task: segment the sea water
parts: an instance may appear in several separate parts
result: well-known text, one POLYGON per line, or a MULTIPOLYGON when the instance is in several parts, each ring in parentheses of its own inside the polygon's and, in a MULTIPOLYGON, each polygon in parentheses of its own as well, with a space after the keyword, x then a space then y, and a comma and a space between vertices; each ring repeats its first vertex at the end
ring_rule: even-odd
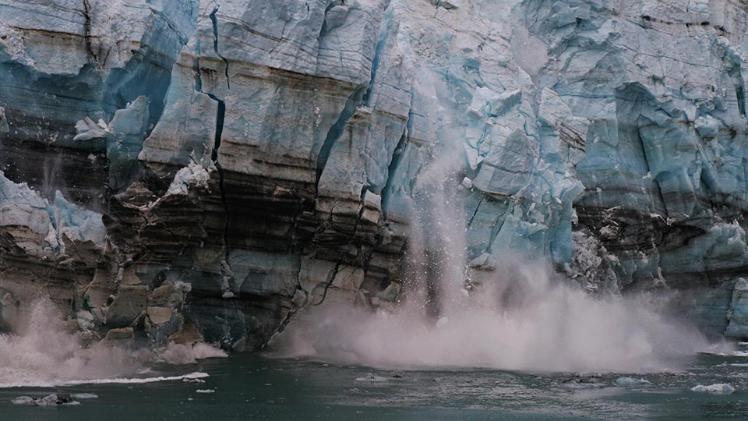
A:
POLYGON ((0 389, 0 419, 5 420, 225 420, 353 420, 386 420, 593 419, 745 419, 748 414, 748 358, 734 355, 698 355, 681 371, 648 373, 569 373, 518 372, 481 369, 385 370, 298 359, 280 359, 254 354, 239 354, 227 358, 206 360, 186 366, 156 366, 149 372, 125 382, 104 382, 54 387, 0 389), (77 405, 43 406, 16 405, 11 402, 20 396, 43 397, 51 393, 90 394, 77 405), (718 384, 728 384, 735 389, 732 393, 721 392, 718 384))

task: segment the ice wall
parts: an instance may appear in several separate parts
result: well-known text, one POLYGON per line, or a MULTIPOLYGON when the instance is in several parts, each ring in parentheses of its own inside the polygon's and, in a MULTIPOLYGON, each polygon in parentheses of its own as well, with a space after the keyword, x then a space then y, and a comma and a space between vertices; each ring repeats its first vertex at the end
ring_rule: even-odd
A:
MULTIPOLYGON (((139 303, 163 285, 191 284, 187 323, 209 339, 237 349, 258 347, 289 320, 297 308, 326 301, 385 306, 406 289, 405 250, 421 250, 427 271, 460 283, 490 278, 502 256, 516 252, 528 259, 544 259, 594 293, 666 288, 689 291, 683 310, 700 315, 711 332, 724 333, 730 317, 744 313, 733 308, 743 303, 733 286, 745 274, 748 260, 743 218, 748 190, 745 169, 747 6, 740 0, 296 0, 54 1, 0 1, 0 167, 15 184, 24 182, 51 203, 58 189, 63 198, 104 215, 107 252, 75 276, 57 275, 59 289, 67 291, 76 310, 86 302, 95 308, 111 305, 135 294, 139 303), (437 224, 448 217, 461 219, 467 235, 437 224), (437 263, 455 259, 470 262, 469 269, 437 263), (444 245, 460 240, 458 259, 444 245)), ((740 318, 729 320, 729 332, 741 332, 740 318)), ((24 261, 35 266, 38 255, 24 261)))

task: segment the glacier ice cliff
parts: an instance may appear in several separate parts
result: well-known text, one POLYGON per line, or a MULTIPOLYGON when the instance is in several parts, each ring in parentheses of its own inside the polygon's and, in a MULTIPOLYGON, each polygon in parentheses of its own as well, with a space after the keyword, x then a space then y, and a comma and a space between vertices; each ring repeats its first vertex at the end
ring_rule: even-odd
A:
POLYGON ((0 0, 0 327, 38 293, 46 293, 93 335, 130 335, 126 328, 156 343, 199 336, 232 349, 259 349, 300 308, 334 301, 381 307, 396 301, 406 286, 408 244, 423 247, 434 260, 446 253, 431 234, 439 223, 428 215, 456 205, 468 231, 464 245, 475 280, 509 252, 549 261, 555 269, 596 293, 670 289, 682 291, 681 309, 712 334, 748 336, 746 213, 748 206, 746 114, 748 7, 744 0, 55 0, 0 0), (456 200, 449 203, 434 191, 448 191, 456 200), (446 168, 443 178, 433 178, 433 168, 446 168))

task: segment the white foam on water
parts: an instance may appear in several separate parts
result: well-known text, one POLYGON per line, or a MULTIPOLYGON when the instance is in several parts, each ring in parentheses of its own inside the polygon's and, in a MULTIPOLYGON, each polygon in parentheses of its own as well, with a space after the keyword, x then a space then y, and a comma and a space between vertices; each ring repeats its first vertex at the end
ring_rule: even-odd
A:
POLYGON ((714 351, 703 351, 702 353, 710 355, 725 357, 748 357, 748 351, 728 350, 719 349, 714 351))
MULTIPOLYGON (((119 377, 107 378, 85 379, 70 379, 66 380, 58 379, 49 381, 45 380, 38 380, 24 379, 14 382, 6 382, 0 383, 0 389, 5 388, 17 388, 21 387, 30 388, 39 388, 60 387, 82 385, 124 384, 144 384, 160 382, 172 382, 179 381, 200 380, 209 377, 209 373, 199 372, 193 372, 184 375, 170 376, 138 377, 119 377)), ((76 393, 75 397, 82 399, 93 399, 99 396, 93 394, 81 394, 87 397, 79 397, 76 393)))
MULTIPOLYGON (((28 387, 39 388, 58 387, 82 385, 122 384, 143 384, 161 382, 169 382, 199 379, 203 379, 209 377, 209 373, 199 372, 194 372, 189 374, 174 376, 136 377, 132 377, 89 379, 80 379, 52 381, 22 381, 14 383, 4 383, 0 384, 0 388, 7 388, 28 387)), ((90 397, 80 399, 93 399, 95 395, 91 394, 90 397)))
POLYGON ((193 372, 188 374, 175 376, 166 376, 148 377, 140 378, 136 377, 126 378, 107 378, 99 379, 71 380, 67 381, 55 386, 68 386, 94 384, 143 384, 159 382, 168 382, 198 379, 203 379, 209 377, 209 373, 199 372, 193 372))
POLYGON ((271 344, 277 355, 283 357, 301 357, 384 368, 492 368, 509 370, 583 372, 595 371, 637 373, 679 370, 676 361, 683 360, 710 346, 704 337, 695 330, 668 319, 638 300, 616 299, 596 299, 577 289, 540 283, 529 296, 519 297, 515 288, 506 289, 514 294, 493 307, 473 304, 452 311, 446 322, 437 323, 425 316, 421 308, 405 306, 392 313, 381 311, 373 312, 341 305, 320 306, 301 313, 271 344), (507 301, 518 300, 507 307, 507 301))
POLYGON ((735 392, 735 389, 732 385, 723 383, 718 383, 720 384, 702 385, 700 384, 690 389, 691 391, 701 393, 706 393, 718 395, 729 395, 735 392))

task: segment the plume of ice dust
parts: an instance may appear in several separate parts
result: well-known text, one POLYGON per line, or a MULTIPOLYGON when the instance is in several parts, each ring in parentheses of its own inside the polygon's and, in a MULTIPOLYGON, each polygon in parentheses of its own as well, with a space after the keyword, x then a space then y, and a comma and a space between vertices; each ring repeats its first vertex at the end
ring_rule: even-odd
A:
POLYGON ((158 355, 159 360, 171 364, 192 364, 202 359, 215 358, 225 358, 229 355, 224 351, 211 345, 203 343, 189 344, 179 344, 170 342, 167 346, 159 350, 158 355))
POLYGON ((72 379, 88 379, 131 374, 142 368, 138 355, 126 350, 100 343, 88 347, 84 347, 79 336, 73 333, 63 320, 55 304, 48 299, 37 299, 32 304, 27 314, 23 315, 15 334, 0 334, 0 387, 21 386, 36 386, 53 385, 72 379))
MULTIPOLYGON (((448 121, 435 134, 437 140, 413 184, 409 214, 410 227, 407 269, 404 281, 407 297, 394 311, 376 311, 329 303, 307 308, 299 312, 283 332, 273 338, 269 347, 278 356, 302 357, 388 368, 487 367, 501 369, 537 371, 590 371, 641 372, 677 368, 677 361, 711 346, 697 330, 665 316, 647 297, 591 296, 566 280, 552 278, 545 262, 521 262, 520 258, 506 256, 507 262, 497 262, 495 271, 481 274, 481 283, 472 291, 467 288, 469 258, 466 235, 469 217, 466 213, 466 193, 460 183, 468 173, 464 150, 465 134, 454 128, 463 126, 455 121, 448 121)), ((446 88, 422 91, 423 98, 437 97, 450 90, 446 88)), ((439 116, 448 119, 461 114, 440 109, 439 116)), ((421 86, 440 86, 436 80, 421 86)), ((442 98, 434 103, 449 103, 449 98, 442 98)))
POLYGON ((467 299, 469 305, 454 307, 436 323, 412 301, 391 313, 380 311, 376 313, 348 306, 322 306, 308 310, 275 339, 272 346, 282 356, 305 357, 385 368, 478 367, 526 371, 621 372, 633 373, 679 369, 678 364, 711 345, 696 330, 673 321, 651 308, 644 298, 593 297, 580 289, 549 278, 544 267, 515 266, 511 273, 494 276, 491 283, 483 286, 481 292, 467 299))
POLYGON ((538 371, 576 371, 644 372, 678 368, 678 363, 711 346, 698 331, 665 316, 646 297, 592 296, 565 279, 554 279, 545 263, 523 263, 519 256, 507 257, 505 262, 498 262, 494 272, 483 273, 481 285, 471 292, 466 289, 467 267, 466 221, 464 195, 459 186, 461 166, 452 153, 440 153, 418 176, 411 212, 412 232, 410 236, 409 259, 410 272, 406 280, 408 296, 393 312, 368 310, 344 305, 323 305, 302 311, 283 333, 274 338, 270 347, 280 356, 304 357, 387 368, 483 367, 500 369, 538 371))
POLYGON ((225 357, 226 353, 205 343, 186 345, 171 344, 155 352, 147 348, 123 347, 104 342, 98 342, 88 346, 84 345, 79 333, 74 333, 64 320, 56 305, 47 298, 34 301, 26 314, 22 314, 13 334, 0 334, 0 387, 44 387, 91 382, 100 383, 135 376, 130 382, 148 382, 162 377, 142 378, 139 374, 149 365, 159 362, 171 364, 190 364, 205 358, 225 357))
POLYGON ((463 188, 456 180, 461 179, 462 163, 453 157, 462 155, 458 144, 448 143, 436 145, 434 157, 418 176, 414 189, 414 198, 410 206, 410 242, 417 246, 409 248, 408 255, 411 271, 407 277, 416 280, 409 286, 416 290, 421 289, 424 297, 423 305, 430 316, 436 317, 464 304, 467 254, 466 223, 463 188))

